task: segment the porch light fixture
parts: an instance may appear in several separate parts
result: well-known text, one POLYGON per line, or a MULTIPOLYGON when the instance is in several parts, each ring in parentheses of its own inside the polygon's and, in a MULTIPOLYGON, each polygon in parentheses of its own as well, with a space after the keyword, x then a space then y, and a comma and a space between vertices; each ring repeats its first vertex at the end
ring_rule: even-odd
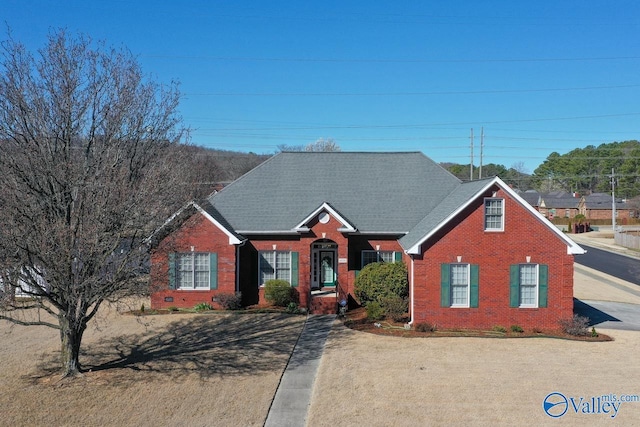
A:
POLYGON ((192 252, 194 252, 194 246, 190 246, 191 253, 192 252))
POLYGON ((457 261, 459 264, 462 260, 462 256, 458 255, 460 256, 457 256, 457 261))
POLYGON ((326 232, 323 232, 322 234, 322 238, 325 239, 326 237, 326 232))
POLYGON ((275 244, 273 244, 272 247, 274 251, 277 249, 277 245, 275 244))
POLYGON ((529 263, 531 262, 531 256, 526 256, 526 262, 529 263))
POLYGON ((376 251, 380 251, 380 245, 376 245, 376 251))

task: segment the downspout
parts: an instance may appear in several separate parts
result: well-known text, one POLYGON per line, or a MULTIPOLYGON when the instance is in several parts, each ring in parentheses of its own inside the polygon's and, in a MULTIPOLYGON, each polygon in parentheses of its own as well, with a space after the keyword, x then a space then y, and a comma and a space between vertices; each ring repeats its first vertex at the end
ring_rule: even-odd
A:
POLYGON ((414 319, 414 257, 410 255, 411 263, 410 286, 410 318, 409 325, 413 325, 414 319))
POLYGON ((235 291, 236 293, 240 292, 239 284, 240 278, 240 248, 245 244, 247 240, 246 239, 241 242, 241 243, 236 245, 236 254, 235 267, 236 265, 235 291))

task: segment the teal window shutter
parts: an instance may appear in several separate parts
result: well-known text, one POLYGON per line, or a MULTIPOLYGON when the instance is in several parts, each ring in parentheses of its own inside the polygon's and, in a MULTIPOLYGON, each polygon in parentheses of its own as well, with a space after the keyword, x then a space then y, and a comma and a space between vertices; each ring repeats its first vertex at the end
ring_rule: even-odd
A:
POLYGON ((538 306, 542 308, 547 308, 548 284, 548 265, 542 265, 542 264, 538 266, 539 271, 538 284, 539 287, 538 292, 538 306))
POLYGON ((471 308, 477 308, 479 304, 479 265, 472 264, 470 267, 470 304, 469 304, 471 308))
POLYGON ((169 289, 176 289, 176 254, 174 253, 170 253, 168 254, 169 272, 169 289))
POLYGON ((451 307, 450 284, 450 264, 441 264, 441 307, 451 307))
POLYGON ((359 278, 358 277, 360 273, 360 270, 354 270, 355 276, 355 278, 359 278))
POLYGON ((510 265, 510 307, 519 307, 520 303, 520 268, 518 264, 510 265))
POLYGON ((394 252, 394 260, 397 264, 398 263, 402 261, 402 252, 394 252))
POLYGON ((210 269, 210 289, 215 291, 218 287, 218 260, 217 253, 209 253, 210 269))
POLYGON ((299 282, 299 253, 297 252, 291 252, 291 286, 296 287, 298 286, 299 282))

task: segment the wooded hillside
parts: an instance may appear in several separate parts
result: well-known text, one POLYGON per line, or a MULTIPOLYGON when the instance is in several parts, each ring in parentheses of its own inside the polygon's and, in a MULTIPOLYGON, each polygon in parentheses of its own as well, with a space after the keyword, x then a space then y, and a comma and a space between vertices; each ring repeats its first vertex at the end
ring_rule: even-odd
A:
POLYGON ((630 198, 640 194, 640 142, 636 140, 629 141, 606 143, 596 146, 590 145, 584 148, 577 148, 563 155, 556 152, 551 153, 547 158, 534 172, 532 176, 532 181, 535 188, 542 192, 558 190, 588 194, 595 192, 611 192, 611 175, 613 170, 615 174, 616 194, 624 198, 630 198))

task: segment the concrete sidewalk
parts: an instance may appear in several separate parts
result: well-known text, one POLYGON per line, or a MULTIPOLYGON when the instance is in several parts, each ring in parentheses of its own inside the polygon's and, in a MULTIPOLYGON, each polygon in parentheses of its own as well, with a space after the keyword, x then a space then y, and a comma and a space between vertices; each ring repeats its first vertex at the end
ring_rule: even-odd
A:
POLYGON ((284 372, 272 403, 264 425, 268 427, 300 427, 306 424, 307 415, 318 367, 323 353, 326 340, 336 317, 335 315, 309 315, 284 372))

